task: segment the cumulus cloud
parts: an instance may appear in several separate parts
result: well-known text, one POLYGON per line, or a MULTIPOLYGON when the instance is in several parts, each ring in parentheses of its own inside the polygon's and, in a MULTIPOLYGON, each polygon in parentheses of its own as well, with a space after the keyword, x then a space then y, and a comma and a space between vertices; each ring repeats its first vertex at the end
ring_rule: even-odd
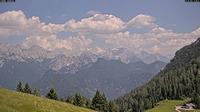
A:
POLYGON ((8 11, 0 14, 0 33, 1 37, 5 38, 11 36, 21 36, 38 35, 47 35, 56 33, 62 31, 65 25, 53 24, 52 23, 46 24, 40 21, 39 17, 36 17, 34 16, 30 18, 27 18, 25 14, 20 10, 18 11, 8 11))
POLYGON ((87 48, 89 45, 90 43, 91 45, 92 40, 87 38, 83 36, 74 37, 70 37, 66 39, 59 39, 55 36, 57 35, 52 35, 50 36, 31 36, 27 38, 26 39, 22 44, 22 46, 26 48, 30 48, 32 46, 36 45, 48 50, 65 49, 70 50, 74 50, 87 48))
POLYGON ((130 20, 127 24, 128 27, 141 28, 146 28, 144 27, 150 28, 158 26, 155 24, 155 18, 151 16, 142 14, 140 14, 130 20))
POLYGON ((192 35, 199 36, 200 36, 200 28, 198 28, 192 32, 192 35))
POLYGON ((179 49, 184 46, 194 41, 198 38, 199 34, 197 34, 198 30, 194 31, 196 32, 186 33, 174 33, 173 31, 165 29, 161 27, 157 27, 150 30, 150 31, 146 33, 140 34, 135 33, 131 34, 128 32, 122 32, 110 35, 111 37, 112 38, 107 38, 106 43, 111 45, 114 47, 121 47, 126 48, 133 51, 138 52, 144 51, 155 54, 161 54, 167 56, 172 54, 179 49))
POLYGON ((80 53, 87 50, 91 50, 97 54, 102 54, 106 52, 105 49, 108 46, 112 48, 125 48, 129 49, 129 51, 137 53, 138 52, 145 51, 151 53, 157 53, 165 55, 173 54, 177 50, 187 44, 189 44, 193 41, 198 37, 200 37, 200 28, 188 33, 177 33, 169 29, 167 29, 156 24, 156 19, 149 15, 140 14, 134 17, 129 21, 124 21, 118 17, 108 14, 104 14, 93 11, 89 12, 90 16, 79 20, 69 20, 62 24, 58 24, 48 23, 41 22, 40 18, 35 16, 28 18, 23 12, 19 10, 20 11, 8 11, 0 14, 0 38, 7 38, 11 36, 23 36, 27 38, 21 42, 23 46, 27 48, 32 46, 37 45, 44 48, 49 50, 64 49, 71 51, 80 53), (142 33, 131 33, 130 28, 134 28, 139 29, 148 28, 149 31, 142 33), (62 39, 58 38, 58 33, 63 32, 69 33, 73 32, 73 36, 67 36, 62 39), (99 47, 96 43, 103 47, 99 47), (95 41, 95 45, 93 42, 95 41))
POLYGON ((73 20, 69 20, 71 21, 66 22, 66 29, 69 31, 75 32, 92 33, 110 33, 117 32, 124 28, 124 22, 119 18, 115 16, 106 14, 96 14, 92 16, 87 18, 82 19, 79 21, 73 20))

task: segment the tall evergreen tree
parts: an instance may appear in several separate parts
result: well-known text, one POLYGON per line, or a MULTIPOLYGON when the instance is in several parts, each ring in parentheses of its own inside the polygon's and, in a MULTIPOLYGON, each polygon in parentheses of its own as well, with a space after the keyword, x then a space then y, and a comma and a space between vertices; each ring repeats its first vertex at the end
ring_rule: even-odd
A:
POLYGON ((73 104, 79 106, 84 106, 84 98, 78 93, 76 93, 74 97, 74 101, 73 104))
POLYGON ((104 94, 102 94, 97 90, 95 95, 93 99, 92 100, 92 108, 96 110, 101 111, 107 112, 108 110, 108 102, 104 94))
POLYGON ((32 92, 32 91, 28 83, 26 83, 23 91, 24 93, 28 93, 31 94, 32 92))
POLYGON ((22 82, 20 81, 17 86, 16 90, 19 92, 23 92, 22 82))
POLYGON ((47 94, 46 96, 47 98, 57 100, 58 99, 56 91, 55 92, 54 88, 51 88, 47 94))

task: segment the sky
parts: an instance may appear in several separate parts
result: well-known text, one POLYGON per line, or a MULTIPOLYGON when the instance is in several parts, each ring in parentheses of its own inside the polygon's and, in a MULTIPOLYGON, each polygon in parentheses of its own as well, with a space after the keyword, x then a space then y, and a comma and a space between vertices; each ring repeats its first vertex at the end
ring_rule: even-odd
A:
POLYGON ((48 50, 65 49, 78 52, 91 51, 99 54, 104 53, 106 49, 125 48, 135 53, 145 51, 154 54, 158 53, 166 56, 173 55, 175 51, 188 44, 196 40, 200 35, 200 3, 189 3, 182 0, 114 0, 41 0, 17 0, 13 3, 0 3, 0 43, 19 44, 26 48, 36 45, 48 50))

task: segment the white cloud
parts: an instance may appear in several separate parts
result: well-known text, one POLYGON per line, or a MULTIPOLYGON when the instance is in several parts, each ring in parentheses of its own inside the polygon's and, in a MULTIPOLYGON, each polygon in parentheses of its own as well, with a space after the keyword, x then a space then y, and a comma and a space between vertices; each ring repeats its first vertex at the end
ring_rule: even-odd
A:
POLYGON ((23 36, 28 37, 21 43, 25 47, 30 47, 34 45, 37 45, 44 48, 49 50, 64 49, 75 52, 80 53, 89 49, 98 54, 106 52, 104 48, 100 47, 97 45, 91 45, 93 41, 97 41, 95 43, 100 43, 100 46, 108 46, 113 48, 117 48, 121 47, 124 48, 128 48, 131 52, 135 52, 146 51, 152 53, 158 53, 168 55, 173 53, 180 48, 187 44, 189 44, 193 41, 198 37, 200 37, 200 28, 188 33, 176 33, 169 29, 163 28, 156 24, 155 18, 149 15, 140 14, 134 17, 130 21, 126 22, 119 18, 115 16, 107 14, 103 14, 93 11, 90 12, 91 16, 77 21, 73 19, 66 22, 62 24, 55 24, 51 23, 47 24, 40 21, 39 17, 35 17, 35 16, 28 18, 26 16, 23 12, 19 10, 20 11, 8 11, 0 14, 0 38, 6 38, 12 36, 23 36), (72 32, 76 36, 67 37, 64 39, 58 39, 58 33, 63 31, 67 32, 72 32), (130 33, 129 28, 148 28, 149 31, 142 33, 130 33), (100 40, 102 42, 97 42, 100 40), (94 36, 98 35, 98 37, 94 36))
POLYGON ((79 21, 73 20, 69 20, 71 21, 66 22, 66 27, 68 31, 76 32, 91 33, 111 33, 121 31, 119 30, 123 29, 124 22, 119 18, 112 15, 104 14, 96 14, 92 16, 91 17, 82 19, 79 21))
POLYGON ((93 41, 83 36, 74 37, 70 37, 66 39, 59 39, 55 36, 57 35, 52 35, 50 36, 31 36, 27 38, 26 39, 22 44, 22 46, 26 48, 30 48, 31 46, 36 45, 48 50, 64 49, 69 50, 76 50, 80 49, 79 50, 87 48, 91 43, 93 41))
POLYGON ((198 28, 194 31, 190 33, 194 35, 196 36, 200 36, 200 28, 198 28))
POLYGON ((122 47, 127 48, 131 51, 138 52, 144 51, 155 54, 161 54, 167 56, 173 54, 179 49, 184 46, 189 44, 197 39, 200 34, 198 34, 198 28, 195 32, 189 33, 174 33, 173 31, 165 29, 161 27, 156 27, 149 31, 150 32, 139 34, 135 33, 131 34, 128 32, 121 32, 108 36, 111 38, 106 38, 106 43, 111 45, 116 48, 118 47, 122 47))
POLYGON ((142 14, 140 14, 130 20, 127 24, 127 27, 142 28, 146 28, 144 27, 150 28, 158 26, 155 24, 155 18, 151 16, 142 14))
POLYGON ((172 33, 172 31, 164 28, 162 27, 156 27, 152 29, 151 32, 151 33, 158 34, 168 33, 172 33))
POLYGON ((64 25, 56 24, 51 24, 53 23, 46 24, 40 21, 39 17, 36 17, 34 16, 30 18, 27 18, 25 14, 20 10, 18 11, 11 11, 5 12, 0 14, 0 34, 2 38, 5 38, 11 36, 22 36, 39 35, 47 35, 56 33, 62 31, 64 27, 64 25))

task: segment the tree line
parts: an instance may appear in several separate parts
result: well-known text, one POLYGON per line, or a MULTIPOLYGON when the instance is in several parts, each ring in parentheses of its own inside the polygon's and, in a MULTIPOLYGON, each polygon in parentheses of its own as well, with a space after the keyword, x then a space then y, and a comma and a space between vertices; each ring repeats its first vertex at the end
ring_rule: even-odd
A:
POLYGON ((19 82, 17 85, 16 91, 25 93, 32 94, 36 96, 40 96, 40 94, 39 90, 35 88, 33 89, 32 90, 28 83, 25 83, 25 85, 22 84, 22 82, 19 82))
MULTIPOLYGON (((85 97, 78 93, 72 96, 68 96, 66 99, 60 98, 62 99, 59 99, 56 91, 54 88, 50 88, 50 89, 46 95, 45 96, 46 98, 59 101, 66 102, 74 105, 91 109, 102 112, 117 112, 117 106, 114 101, 108 101, 108 100, 104 93, 97 90, 93 98, 91 99, 85 97)), ((16 91, 25 93, 30 94, 37 96, 40 96, 40 94, 39 90, 35 88, 32 90, 28 83, 24 83, 26 84, 24 86, 21 81, 17 85, 16 91)))

